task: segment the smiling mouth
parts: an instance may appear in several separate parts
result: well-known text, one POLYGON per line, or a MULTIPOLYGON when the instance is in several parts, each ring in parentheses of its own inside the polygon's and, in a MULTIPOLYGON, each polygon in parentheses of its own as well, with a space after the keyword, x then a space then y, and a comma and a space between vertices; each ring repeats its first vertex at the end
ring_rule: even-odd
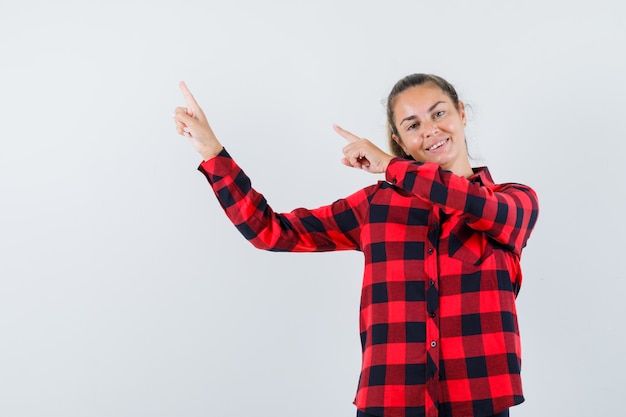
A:
POLYGON ((446 138, 434 144, 430 147, 425 150, 429 151, 433 151, 439 148, 445 144, 449 139, 450 138, 446 138))

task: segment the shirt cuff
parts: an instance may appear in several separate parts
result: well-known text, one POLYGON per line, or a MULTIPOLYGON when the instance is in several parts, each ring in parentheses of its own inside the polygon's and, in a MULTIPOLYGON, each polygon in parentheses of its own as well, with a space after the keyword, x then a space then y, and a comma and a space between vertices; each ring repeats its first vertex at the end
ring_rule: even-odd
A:
POLYGON ((219 154, 208 160, 201 162, 197 169, 206 176, 211 184, 228 175, 236 168, 236 164, 224 147, 219 154))
POLYGON ((405 159, 398 157, 394 157, 388 165, 385 173, 386 181, 394 185, 398 184, 402 184, 407 170, 407 165, 415 165, 420 166, 424 163, 411 160, 405 159))

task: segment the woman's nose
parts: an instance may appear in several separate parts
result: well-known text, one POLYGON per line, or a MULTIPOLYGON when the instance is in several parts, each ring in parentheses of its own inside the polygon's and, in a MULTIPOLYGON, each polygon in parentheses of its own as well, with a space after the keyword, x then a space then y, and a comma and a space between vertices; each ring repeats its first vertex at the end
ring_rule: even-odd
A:
POLYGON ((428 138, 429 137, 437 134, 438 132, 438 128, 436 124, 432 122, 426 122, 422 124, 422 129, 423 127, 422 133, 424 138, 428 138))

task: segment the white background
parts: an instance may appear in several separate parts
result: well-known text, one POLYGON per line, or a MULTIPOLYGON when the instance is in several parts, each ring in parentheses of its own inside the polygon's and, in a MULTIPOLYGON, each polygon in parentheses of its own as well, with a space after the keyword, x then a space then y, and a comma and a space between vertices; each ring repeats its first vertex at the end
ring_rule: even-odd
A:
POLYGON ((397 79, 414 72, 434 72, 451 81, 471 108, 467 134, 475 165, 489 165, 496 182, 515 181, 533 186, 540 196, 541 216, 523 256, 524 283, 518 302, 524 352, 523 375, 527 402, 511 411, 514 417, 620 415, 626 390, 624 356, 624 299, 625 173, 626 18, 620 1, 370 1, 342 0, 291 1, 15 1, 0 1, 0 417, 198 416, 351 416, 359 369, 358 308, 362 263, 359 253, 281 254, 257 251, 243 239, 226 218, 197 167, 200 158, 175 131, 171 117, 174 107, 183 104, 177 82, 185 79, 204 108, 218 136, 277 211, 327 204, 379 179, 340 165, 342 141, 330 128, 334 122, 385 147, 384 99, 397 79))

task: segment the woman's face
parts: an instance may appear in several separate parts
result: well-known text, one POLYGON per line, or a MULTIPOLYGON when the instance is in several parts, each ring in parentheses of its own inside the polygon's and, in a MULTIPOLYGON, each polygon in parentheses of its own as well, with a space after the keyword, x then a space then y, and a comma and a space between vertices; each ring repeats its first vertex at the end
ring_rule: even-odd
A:
POLYGON ((459 111, 455 106, 450 98, 437 85, 428 84, 412 87, 396 96, 393 108, 394 120, 398 134, 392 136, 406 154, 411 156, 418 162, 434 162, 438 164, 444 169, 463 175, 470 168, 464 132, 466 117, 463 103, 459 102, 459 111))

